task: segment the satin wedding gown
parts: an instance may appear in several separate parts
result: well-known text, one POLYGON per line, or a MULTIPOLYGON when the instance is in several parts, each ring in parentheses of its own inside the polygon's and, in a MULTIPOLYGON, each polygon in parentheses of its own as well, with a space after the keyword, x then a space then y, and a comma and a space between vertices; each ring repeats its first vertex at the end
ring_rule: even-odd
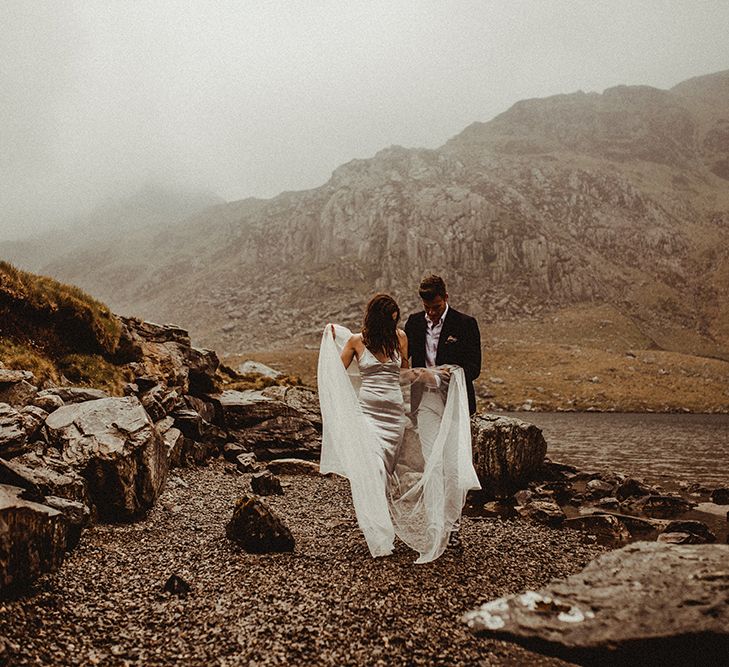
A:
POLYGON ((420 419, 418 413, 424 409, 423 391, 436 391, 425 385, 424 375, 418 370, 401 369, 399 359, 381 362, 368 349, 345 370, 340 358, 341 350, 351 335, 348 329, 338 326, 327 325, 322 336, 318 368, 318 383, 323 422, 321 473, 337 473, 349 479, 357 521, 373 557, 392 554, 395 535, 420 554, 416 563, 425 563, 437 559, 445 550, 450 532, 459 520, 468 490, 481 488, 472 463, 470 423, 464 373, 460 368, 435 369, 444 380, 437 394, 440 405, 436 418, 420 419))

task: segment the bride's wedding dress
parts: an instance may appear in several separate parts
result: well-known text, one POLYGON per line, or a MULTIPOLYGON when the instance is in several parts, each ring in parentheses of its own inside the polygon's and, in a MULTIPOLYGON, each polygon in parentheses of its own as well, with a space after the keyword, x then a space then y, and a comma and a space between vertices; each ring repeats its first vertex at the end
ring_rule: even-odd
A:
POLYGON ((392 553, 395 535, 419 553, 418 564, 437 559, 445 550, 450 532, 457 525, 468 490, 480 488, 472 462, 470 424, 464 374, 461 368, 434 369, 443 379, 439 389, 428 386, 420 369, 401 369, 399 358, 382 362, 368 349, 345 370, 339 354, 352 333, 344 327, 327 325, 322 338, 318 370, 318 383, 323 422, 321 473, 333 472, 349 479, 358 523, 373 557, 392 553))

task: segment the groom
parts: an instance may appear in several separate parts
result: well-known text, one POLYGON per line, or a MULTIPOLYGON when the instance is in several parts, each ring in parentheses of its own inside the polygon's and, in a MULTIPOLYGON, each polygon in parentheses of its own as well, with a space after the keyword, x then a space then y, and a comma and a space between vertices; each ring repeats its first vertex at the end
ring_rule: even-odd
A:
MULTIPOLYGON (((464 369, 470 415, 475 414, 476 404, 473 380, 479 376, 481 368, 481 348, 479 328, 476 319, 449 307, 445 282, 440 276, 430 275, 422 280, 419 287, 419 295, 423 304, 423 311, 410 315, 405 325, 412 368, 432 367, 444 364, 456 364, 464 369)), ((420 388, 411 398, 417 406, 417 421, 426 458, 433 445, 428 434, 436 434, 443 414, 444 405, 441 393, 437 386, 420 388)), ((459 520, 451 533, 448 544, 452 548, 461 548, 459 520)))
POLYGON ((419 287, 419 294, 422 301, 424 310, 410 315, 405 325, 412 368, 431 367, 444 364, 454 364, 463 368, 466 380, 469 409, 471 416, 476 412, 476 402, 473 381, 479 376, 481 368, 481 350, 480 333, 476 319, 460 312, 449 306, 445 282, 440 276, 430 275, 422 280, 419 287))

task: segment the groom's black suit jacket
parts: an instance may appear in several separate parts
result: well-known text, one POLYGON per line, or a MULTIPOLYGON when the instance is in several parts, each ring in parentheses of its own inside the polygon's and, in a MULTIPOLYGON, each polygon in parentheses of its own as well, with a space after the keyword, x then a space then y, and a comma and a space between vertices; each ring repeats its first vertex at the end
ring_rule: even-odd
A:
MULTIPOLYGON (((449 306, 441 331, 437 348, 436 365, 447 364, 454 364, 463 368, 465 374, 470 414, 475 414, 476 402, 473 381, 479 376, 481 369, 481 350, 480 333, 476 319, 458 311, 449 306)), ((407 335, 409 354, 413 368, 426 367, 426 358, 425 354, 427 325, 425 311, 410 315, 405 325, 405 331, 407 335)))

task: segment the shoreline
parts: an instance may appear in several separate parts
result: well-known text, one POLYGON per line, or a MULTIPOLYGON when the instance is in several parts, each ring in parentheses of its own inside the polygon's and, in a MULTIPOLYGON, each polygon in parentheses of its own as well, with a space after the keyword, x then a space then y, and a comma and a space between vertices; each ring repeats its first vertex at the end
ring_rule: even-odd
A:
POLYGON ((348 485, 342 478, 280 476, 286 495, 266 498, 265 502, 289 524, 297 543, 293 554, 253 555, 240 551, 225 538, 224 529, 237 496, 247 488, 250 475, 234 473, 231 465, 217 459, 203 467, 177 469, 149 516, 136 524, 98 524, 87 531, 59 571, 39 578, 28 597, 2 603, 0 620, 6 629, 5 654, 11 664, 73 664, 218 665, 343 664, 565 665, 570 663, 531 652, 508 642, 474 637, 460 620, 462 614, 490 599, 543 585, 552 579, 574 573, 607 549, 585 540, 581 532, 560 530, 526 522, 463 516, 463 552, 447 552, 432 564, 414 565, 415 554, 399 542, 392 557, 372 560, 354 519, 348 485), (182 577, 193 589, 185 598, 162 591, 171 573, 182 577))

